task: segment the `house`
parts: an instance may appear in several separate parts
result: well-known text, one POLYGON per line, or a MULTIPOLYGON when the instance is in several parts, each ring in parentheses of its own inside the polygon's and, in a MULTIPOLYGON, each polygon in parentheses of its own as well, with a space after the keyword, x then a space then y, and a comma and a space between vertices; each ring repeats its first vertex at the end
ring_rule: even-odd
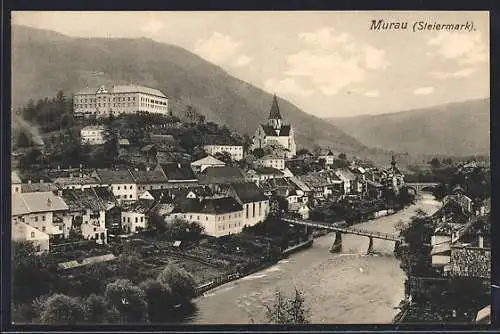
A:
POLYGON ((68 209, 67 205, 61 197, 56 195, 52 192, 34 192, 30 193, 12 193, 12 211, 11 213, 13 222, 23 222, 49 235, 51 240, 56 239, 62 239, 67 237, 71 228, 71 217, 67 216, 68 209))
POLYGON ((33 182, 29 179, 27 183, 22 183, 21 186, 21 192, 23 193, 44 192, 49 192, 58 190, 57 186, 52 183, 46 182, 42 179, 40 179, 40 182, 33 182))
POLYGON ((240 182, 244 181, 244 175, 242 170, 236 167, 228 166, 222 167, 207 167, 199 176, 201 184, 209 184, 213 185, 222 184, 227 184, 236 182, 240 182))
POLYGON ((140 150, 140 154, 144 157, 147 163, 156 163, 157 155, 157 149, 155 144, 150 144, 143 146, 140 150))
POLYGON ((95 177, 82 175, 76 176, 72 176, 66 177, 58 177, 53 180, 54 185, 59 189, 85 189, 99 186, 100 184, 99 180, 95 177))
POLYGON ((101 145, 105 144, 106 140, 106 128, 103 126, 86 126, 81 129, 80 132, 81 141, 81 145, 101 145))
POLYGON ((283 178, 285 174, 281 171, 275 168, 271 167, 255 167, 250 169, 249 169, 246 174, 246 179, 249 181, 255 182, 258 184, 263 181, 270 179, 277 178, 283 178))
POLYGON ((304 183, 308 187, 315 198, 327 198, 331 196, 337 196, 342 193, 345 188, 343 181, 334 173, 320 172, 312 172, 305 175, 298 176, 297 179, 304 183))
POLYGON ((401 171, 396 165, 397 165, 395 158, 395 156, 392 156, 391 167, 383 171, 382 175, 382 179, 379 181, 386 186, 394 190, 396 194, 399 193, 399 189, 404 186, 404 175, 401 171))
POLYGON ((291 158, 296 155, 296 145, 295 143, 293 127, 288 124, 284 124, 282 118, 276 95, 274 95, 268 119, 266 124, 260 124, 257 129, 253 138, 252 149, 262 148, 262 149, 271 144, 275 144, 281 146, 285 151, 287 155, 286 158, 291 158))
POLYGON ((243 182, 239 183, 232 183, 228 190, 227 195, 236 199, 243 207, 244 211, 243 222, 244 226, 252 226, 265 220, 269 211, 269 201, 268 197, 264 195, 263 191, 254 183, 250 182, 243 182))
POLYGON ((21 191, 21 186, 22 182, 17 172, 18 171, 12 171, 11 174, 11 192, 13 193, 17 192, 20 193, 21 191))
POLYGON ((263 157, 258 161, 261 166, 274 168, 278 170, 284 171, 285 169, 285 161, 284 157, 276 154, 268 154, 263 157))
POLYGON ((372 198, 380 199, 382 196, 384 187, 381 183, 374 181, 370 179, 366 179, 365 182, 367 189, 367 194, 372 198))
POLYGON ((100 244, 107 244, 106 213, 106 205, 97 195, 94 188, 85 188, 83 189, 66 189, 61 192, 63 198, 68 207, 68 215, 72 217, 72 229, 84 238, 88 240, 94 240, 100 244))
POLYGON ((260 186, 268 197, 275 195, 279 196, 287 199, 288 203, 307 202, 308 198, 303 190, 299 187, 289 178, 276 178, 272 179, 269 179, 261 182, 260 186))
POLYGON ((21 221, 17 220, 12 220, 12 228, 11 232, 13 241, 24 242, 31 242, 35 248, 36 251, 39 252, 49 251, 49 235, 21 221))
POLYGON ((210 135, 206 135, 202 140, 203 148, 207 154, 212 155, 219 153, 226 152, 230 155, 232 160, 237 161, 242 161, 244 153, 243 150, 243 146, 235 143, 232 139, 224 136, 210 135))
POLYGON ((137 169, 133 170, 129 170, 137 186, 137 199, 147 190, 168 188, 168 180, 162 171, 158 170, 142 170, 137 169))
POLYGON ((126 233, 136 233, 146 229, 148 225, 148 213, 153 206, 155 201, 145 200, 140 200, 132 203, 128 203, 122 207, 121 216, 121 222, 122 230, 126 233))
POLYGON ((339 169, 335 171, 335 175, 342 181, 344 187, 343 192, 344 195, 355 193, 359 190, 358 189, 354 189, 354 185, 356 178, 356 176, 346 168, 342 169, 339 169))
POLYGON ((179 217, 191 222, 196 222, 203 226, 205 234, 216 237, 232 234, 236 234, 241 232, 244 226, 245 221, 243 207, 233 197, 220 197, 218 198, 211 198, 199 200, 193 199, 186 200, 179 208, 178 212, 171 214, 169 219, 173 219, 179 217))
POLYGON ((199 173, 203 172, 206 168, 211 167, 224 167, 226 164, 210 155, 207 156, 191 163, 191 168, 192 168, 194 172, 199 173))
POLYGON ((131 114, 138 112, 155 113, 166 115, 168 114, 168 99, 166 95, 157 89, 136 85, 114 85, 108 89, 104 86, 97 88, 85 88, 75 93, 73 97, 73 110, 75 115, 85 116, 106 117, 110 115, 131 114))
POLYGON ((101 186, 109 187, 112 191, 115 197, 119 203, 126 201, 135 201, 137 198, 137 185, 132 175, 129 170, 123 169, 114 170, 106 169, 98 169, 93 176, 99 180, 101 186))
POLYGON ((328 149, 329 150, 321 150, 318 157, 319 159, 323 159, 325 161, 325 165, 328 166, 330 166, 334 164, 334 160, 338 157, 338 154, 334 153, 333 151, 328 149))
POLYGON ((448 203, 453 202, 457 203, 465 214, 469 214, 472 213, 473 201, 467 196, 460 192, 456 192, 457 188, 455 188, 455 192, 451 195, 448 195, 443 198, 443 206, 446 206, 448 203))
POLYGON ((190 185, 198 183, 198 179, 191 168, 189 164, 183 163, 170 163, 166 164, 158 164, 155 169, 155 170, 163 172, 163 173, 167 179, 168 186, 173 186, 190 185))
POLYGON ((299 214, 301 218, 305 220, 309 219, 310 210, 307 204, 300 202, 290 203, 289 201, 288 208, 288 212, 293 213, 299 214))

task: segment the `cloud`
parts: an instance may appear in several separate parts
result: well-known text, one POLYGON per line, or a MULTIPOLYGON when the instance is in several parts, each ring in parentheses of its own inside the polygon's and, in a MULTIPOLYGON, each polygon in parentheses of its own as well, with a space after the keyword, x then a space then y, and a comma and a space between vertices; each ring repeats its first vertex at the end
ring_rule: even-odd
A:
POLYGON ((296 95, 302 97, 307 97, 311 96, 314 92, 310 89, 306 89, 298 84, 295 79, 291 78, 287 78, 279 80, 272 78, 265 82, 265 86, 268 91, 274 92, 278 92, 282 94, 291 94, 296 95))
POLYGON ((164 26, 163 22, 159 20, 155 19, 151 20, 147 23, 147 24, 142 27, 141 26, 141 30, 148 33, 155 34, 159 32, 164 26))
POLYGON ((230 36, 216 32, 209 38, 204 40, 200 40, 196 43, 195 52, 206 59, 210 61, 219 65, 226 63, 231 60, 236 56, 236 52, 239 47, 241 42, 233 40, 230 36))
POLYGON ((475 68, 466 68, 452 72, 440 72, 438 71, 434 72, 430 72, 431 76, 432 76, 437 79, 458 78, 463 78, 468 77, 473 74, 476 70, 475 68))
POLYGON ((246 55, 240 55, 233 64, 233 66, 238 67, 242 67, 247 65, 251 63, 252 62, 252 58, 246 55))
POLYGON ((434 88, 429 86, 427 87, 421 87, 414 90, 413 93, 415 95, 426 95, 430 94, 434 92, 434 88))
POLYGON ((488 61, 488 49, 483 40, 480 32, 465 33, 461 32, 455 32, 441 31, 432 38, 428 40, 428 45, 434 48, 433 52, 430 52, 431 55, 439 55, 447 59, 454 60, 463 65, 467 65, 476 64, 488 61))
POLYGON ((385 58, 385 52, 365 43, 360 43, 347 33, 336 33, 332 28, 322 28, 312 32, 306 32, 298 34, 298 39, 303 45, 301 51, 286 56, 286 68, 283 73, 283 80, 292 79, 298 85, 312 85, 317 90, 326 95, 334 95, 347 86, 364 81, 370 71, 384 69, 389 65, 385 58))
POLYGON ((372 90, 365 92, 365 94, 364 95, 368 97, 378 97, 380 92, 377 90, 372 90))

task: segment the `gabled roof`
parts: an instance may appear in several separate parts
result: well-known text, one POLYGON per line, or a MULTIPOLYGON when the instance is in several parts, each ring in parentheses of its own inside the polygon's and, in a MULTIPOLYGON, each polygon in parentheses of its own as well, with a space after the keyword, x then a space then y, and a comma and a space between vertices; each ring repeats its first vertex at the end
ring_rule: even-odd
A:
POLYGON ((235 192, 239 200, 243 203, 249 203, 268 200, 267 198, 259 187, 255 183, 251 182, 243 182, 239 183, 234 183, 231 185, 235 192))
POLYGON ((68 189, 62 190, 62 197, 67 205, 70 211, 80 211, 88 209, 98 211, 105 210, 106 207, 102 200, 98 197, 93 188, 84 189, 72 190, 68 189))
POLYGON ((44 183, 40 183, 36 182, 38 183, 25 183, 21 184, 21 191, 22 193, 43 192, 48 192, 52 191, 57 190, 57 186, 51 183, 47 183, 43 182, 44 183))
POLYGON ((30 193, 12 193, 12 215, 20 215, 32 213, 43 212, 47 212, 68 210, 68 206, 61 197, 57 196, 52 192, 34 192, 30 193))
POLYGON ((63 185, 61 186, 68 185, 81 185, 94 184, 98 184, 99 182, 95 177, 89 176, 84 176, 80 177, 79 176, 75 177, 59 177, 54 179, 54 184, 57 185, 63 185))
POLYGON ((225 163, 217 159, 212 156, 209 155, 205 157, 191 163, 191 166, 195 166, 210 165, 224 166, 225 164, 225 163))
POLYGON ((110 190, 106 187, 95 187, 94 190, 96 194, 103 202, 108 203, 116 203, 116 199, 112 191, 110 190))
POLYGON ((197 179, 191 168, 189 164, 179 163, 169 163, 165 164, 160 164, 160 166, 166 176, 168 181, 196 181, 197 179))
POLYGON ((250 170, 249 172, 253 170, 256 174, 265 175, 284 175, 282 174, 284 173, 279 170, 272 167, 260 166, 259 167, 255 167, 250 170))
POLYGON ((282 119, 276 95, 274 94, 272 103, 268 119, 282 119))
POLYGON ((180 208, 180 212, 193 213, 216 214, 223 214, 235 212, 243 210, 243 208, 234 198, 230 197, 223 197, 219 198, 214 198, 204 199, 200 201, 196 199, 188 200, 184 201, 184 202, 180 208))
POLYGON ((154 207, 155 201, 153 200, 140 199, 140 200, 130 203, 124 204, 122 207, 122 211, 128 212, 143 213, 143 214, 148 212, 148 211, 154 207))
POLYGON ((347 169, 337 169, 335 173, 340 179, 349 180, 355 180, 356 178, 356 177, 352 172, 347 169))
POLYGON ((244 177, 243 172, 239 168, 230 166, 223 166, 219 167, 207 167, 200 175, 200 180, 207 184, 212 183, 223 183, 243 181, 244 177))
POLYGON ((161 171, 155 170, 143 171, 145 170, 132 170, 130 171, 134 179, 137 184, 163 183, 167 183, 167 179, 165 176, 161 171))
POLYGON ((99 179, 103 184, 132 184, 135 182, 133 177, 129 170, 123 170, 98 169, 96 172, 99 179))

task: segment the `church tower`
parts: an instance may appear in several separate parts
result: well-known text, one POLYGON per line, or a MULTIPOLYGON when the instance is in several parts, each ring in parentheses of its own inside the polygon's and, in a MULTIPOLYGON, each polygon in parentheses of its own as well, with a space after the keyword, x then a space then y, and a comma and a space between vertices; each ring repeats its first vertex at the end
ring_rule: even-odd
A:
POLYGON ((282 119, 279 108, 276 95, 274 94, 269 116, 268 119, 268 125, 272 127, 276 132, 278 135, 282 125, 282 119))

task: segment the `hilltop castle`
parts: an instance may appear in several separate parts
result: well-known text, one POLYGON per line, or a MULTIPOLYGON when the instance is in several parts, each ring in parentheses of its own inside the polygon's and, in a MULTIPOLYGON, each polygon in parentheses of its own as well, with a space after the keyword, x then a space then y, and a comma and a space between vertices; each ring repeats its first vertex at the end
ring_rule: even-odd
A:
POLYGON ((252 150, 258 148, 264 148, 267 146, 276 146, 283 150, 286 158, 290 158, 296 155, 296 144, 295 144, 293 128, 290 124, 284 124, 280 112, 276 95, 274 95, 268 119, 266 124, 260 124, 257 129, 253 138, 252 150))

